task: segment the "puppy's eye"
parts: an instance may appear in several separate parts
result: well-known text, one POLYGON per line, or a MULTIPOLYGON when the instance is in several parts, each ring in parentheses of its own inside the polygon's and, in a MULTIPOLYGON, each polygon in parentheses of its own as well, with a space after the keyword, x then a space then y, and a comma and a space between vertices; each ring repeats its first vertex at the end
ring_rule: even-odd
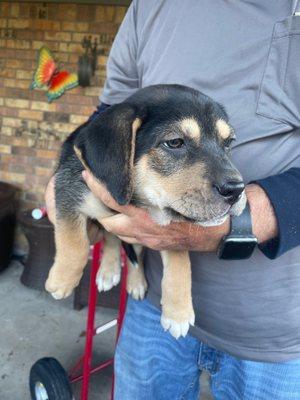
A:
POLYGON ((163 142, 163 145, 168 148, 171 149, 177 149, 181 148, 185 145, 184 140, 180 138, 175 138, 177 139, 166 140, 168 141, 163 142))
POLYGON ((224 141, 224 145, 226 149, 229 149, 232 145, 232 144, 236 139, 235 137, 231 137, 229 138, 224 141))

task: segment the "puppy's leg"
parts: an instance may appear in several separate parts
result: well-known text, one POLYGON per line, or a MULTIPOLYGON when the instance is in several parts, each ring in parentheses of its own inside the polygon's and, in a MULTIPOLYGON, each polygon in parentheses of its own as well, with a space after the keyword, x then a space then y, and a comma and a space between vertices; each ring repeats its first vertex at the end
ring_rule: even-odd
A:
POLYGON ((89 243, 87 233, 87 218, 81 213, 77 215, 73 215, 72 218, 56 218, 55 225, 55 232, 56 254, 54 264, 50 270, 48 278, 45 286, 47 291, 50 292, 55 299, 61 299, 69 296, 75 287, 79 284, 85 265, 87 264, 89 251, 89 243))
POLYGON ((169 330, 172 335, 176 338, 182 336, 186 336, 190 325, 194 325, 195 316, 192 303, 191 288, 192 284, 191 279, 191 266, 188 252, 182 251, 169 250, 161 252, 164 267, 162 285, 162 301, 161 299, 162 309, 161 324, 165 330, 169 330))
POLYGON ((121 253, 120 255, 121 247, 121 243, 120 239, 116 236, 104 230, 104 240, 103 251, 100 268, 98 272, 96 280, 99 291, 107 291, 118 284, 120 280, 121 274, 121 253))
POLYGON ((128 258, 127 259, 128 268, 127 285, 127 292, 132 295, 133 298, 137 300, 142 300, 144 297, 147 290, 147 283, 144 274, 144 269, 142 257, 142 253, 143 247, 140 245, 133 245, 134 249, 137 256, 138 262, 138 268, 134 267, 128 258))

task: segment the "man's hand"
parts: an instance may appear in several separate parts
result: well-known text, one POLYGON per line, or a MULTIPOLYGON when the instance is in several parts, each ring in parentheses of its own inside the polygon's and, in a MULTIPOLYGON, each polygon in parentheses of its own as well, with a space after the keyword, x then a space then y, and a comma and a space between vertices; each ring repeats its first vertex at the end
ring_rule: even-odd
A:
POLYGON ((47 212, 47 215, 50 221, 51 221, 54 225, 56 216, 55 203, 55 176, 52 176, 46 188, 45 193, 45 200, 47 212))

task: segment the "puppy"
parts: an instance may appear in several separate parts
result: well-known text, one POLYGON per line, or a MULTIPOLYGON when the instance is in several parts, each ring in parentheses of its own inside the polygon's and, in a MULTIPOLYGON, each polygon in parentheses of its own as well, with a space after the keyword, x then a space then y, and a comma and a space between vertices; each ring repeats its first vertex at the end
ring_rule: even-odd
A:
MULTIPOLYGON (((93 120, 84 124, 69 136, 63 145, 55 180, 56 210, 55 233, 56 253, 55 262, 50 271, 45 287, 57 300, 69 296, 80 280, 89 255, 89 242, 87 234, 87 219, 98 220, 114 214, 88 188, 81 176, 83 169, 89 170, 100 182, 104 183, 115 200, 122 205, 130 203, 148 210, 153 219, 164 226, 172 221, 186 221, 205 226, 219 225, 230 215, 240 215, 245 205, 244 183, 240 174, 230 161, 230 148, 235 135, 223 107, 205 95, 191 88, 179 85, 156 85, 141 89, 122 103, 112 106, 93 120)), ((162 284, 162 311, 161 324, 175 337, 185 336, 195 319, 191 294, 191 269, 188 251, 167 250, 161 252, 164 269, 162 284)), ((104 232, 105 241, 102 262, 97 278, 98 290, 108 290, 120 281, 120 240, 108 232, 104 232)), ((138 269, 129 262, 127 290, 136 300, 144 297, 147 287, 143 272, 141 246, 134 246, 138 260, 138 269)))

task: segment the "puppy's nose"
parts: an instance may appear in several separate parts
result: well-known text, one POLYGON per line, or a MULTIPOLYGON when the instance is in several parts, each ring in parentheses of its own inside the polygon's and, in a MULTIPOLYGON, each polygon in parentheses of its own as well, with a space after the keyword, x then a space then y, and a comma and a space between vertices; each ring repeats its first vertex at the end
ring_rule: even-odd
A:
POLYGON ((241 181, 230 181, 220 185, 216 185, 216 187, 219 193, 225 198, 228 203, 233 204, 238 200, 245 187, 244 183, 241 181))

